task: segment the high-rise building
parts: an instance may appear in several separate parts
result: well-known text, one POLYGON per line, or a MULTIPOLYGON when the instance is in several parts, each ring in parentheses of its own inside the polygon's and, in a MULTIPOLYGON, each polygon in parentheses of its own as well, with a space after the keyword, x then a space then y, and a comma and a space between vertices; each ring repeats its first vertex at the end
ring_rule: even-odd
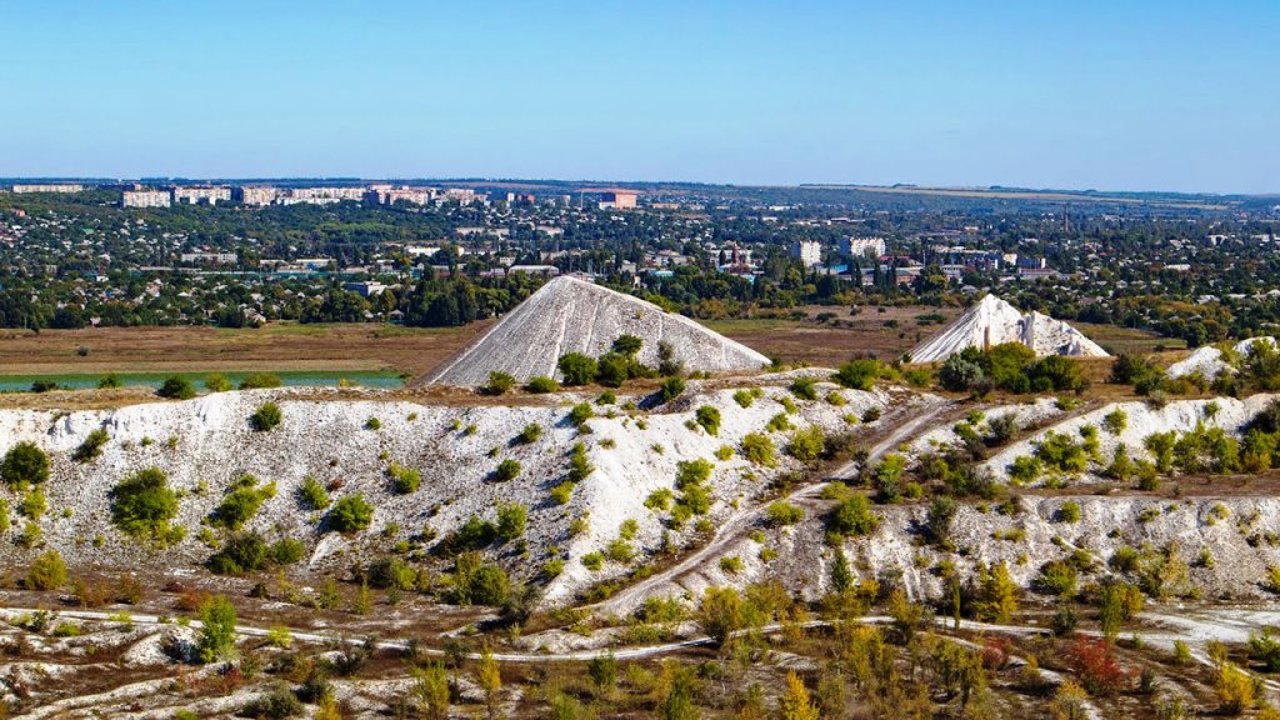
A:
POLYGON ((886 254, 886 243, 882 237, 851 237, 840 240, 840 254, 855 257, 864 257, 868 256, 877 258, 886 254))
POLYGON ((637 194, 634 192, 618 190, 619 191, 607 191, 600 193, 599 207, 602 209, 634 209, 637 205, 637 194))
POLYGON ((235 189, 235 198, 244 205, 255 206, 264 206, 274 204, 280 195, 280 190, 274 187, 266 186, 241 186, 235 189))
POLYGON ((42 193, 77 193, 83 191, 83 186, 79 184, 15 184, 12 189, 15 194, 42 193))
POLYGON ((822 260, 822 248, 820 242, 811 240, 798 240, 793 242, 791 247, 790 254, 793 258, 798 258, 806 268, 821 264, 822 260))
POLYGON ((171 193, 166 190, 150 190, 127 190, 122 192, 121 207, 150 208, 171 207, 171 193))
POLYGON ((202 204, 215 205, 219 202, 227 202, 231 200, 231 188, 224 186, 178 186, 173 189, 172 199, 175 204, 202 204))

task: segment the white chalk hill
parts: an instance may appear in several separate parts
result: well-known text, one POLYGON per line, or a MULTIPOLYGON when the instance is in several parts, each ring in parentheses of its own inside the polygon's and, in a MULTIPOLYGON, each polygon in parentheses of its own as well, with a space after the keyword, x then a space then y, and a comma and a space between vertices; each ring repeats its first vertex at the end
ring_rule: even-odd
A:
POLYGON ((770 363, 765 356, 677 314, 668 313, 652 303, 575 278, 565 276, 553 279, 513 310, 482 337, 428 378, 427 383, 471 387, 487 383, 491 371, 505 371, 521 382, 538 375, 557 377, 557 359, 571 351, 596 357, 609 351, 616 338, 628 333, 644 340, 637 358, 646 365, 657 366, 659 342, 667 342, 687 370, 714 372, 757 370, 770 363))
POLYGON ((934 362, 942 360, 969 347, 985 348, 1000 344, 1015 342, 1028 346, 1039 356, 1058 355, 1084 357, 1107 357, 1108 353, 1069 324, 1037 312, 1022 313, 1009 303, 989 293, 940 332, 917 346, 910 352, 911 362, 934 362))

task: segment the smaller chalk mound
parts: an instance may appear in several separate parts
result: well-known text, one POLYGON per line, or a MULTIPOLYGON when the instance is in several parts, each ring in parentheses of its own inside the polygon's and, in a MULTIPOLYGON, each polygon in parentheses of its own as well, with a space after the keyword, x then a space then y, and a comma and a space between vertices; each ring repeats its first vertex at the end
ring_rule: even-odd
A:
POLYGON ((1108 353, 1082 333, 1067 323, 1037 312, 1022 313, 1008 302, 989 294, 941 331, 912 350, 910 356, 913 362, 938 362, 969 347, 983 349, 996 345, 1013 342, 1021 343, 1032 349, 1038 357, 1053 355, 1084 357, 1107 357, 1108 353))

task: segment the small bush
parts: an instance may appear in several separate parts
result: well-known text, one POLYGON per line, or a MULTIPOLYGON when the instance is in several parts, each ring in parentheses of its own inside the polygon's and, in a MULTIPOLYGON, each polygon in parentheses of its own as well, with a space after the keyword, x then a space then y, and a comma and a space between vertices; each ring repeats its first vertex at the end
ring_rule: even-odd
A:
POLYGON ((49 550, 36 557, 29 568, 24 580, 24 588, 41 591, 58 589, 67 583, 67 568, 60 554, 55 550, 49 550))
POLYGON ((85 463, 93 461, 101 455, 102 449, 110 439, 106 430, 102 428, 95 428, 74 452, 72 457, 76 462, 85 463))
POLYGON ((162 539, 170 533, 169 522, 176 516, 178 509, 178 497, 167 485, 167 476, 160 468, 152 467, 134 473, 116 485, 110 492, 111 506, 113 523, 125 534, 136 539, 162 539))
POLYGON ((250 417, 250 424, 253 429, 258 432, 269 432, 279 425, 283 419, 283 415, 279 406, 274 402, 266 402, 258 407, 250 417))
POLYGON ((810 463, 816 461, 821 454, 825 445, 825 436, 820 426, 814 425, 805 429, 793 431, 787 446, 787 453, 801 462, 810 463))
POLYGON ((874 532, 880 523, 880 518, 872 510, 872 505, 866 496, 861 494, 853 494, 839 503, 830 513, 827 518, 828 529, 841 535, 863 536, 874 532))
POLYGON ((512 390, 515 385, 515 378, 511 375, 505 372, 495 370, 489 373, 488 384, 481 389, 485 394, 497 396, 503 395, 512 390))
POLYGON ((569 353, 560 357, 557 363, 557 367, 563 377, 565 386, 578 386, 594 383, 599 371, 597 360, 580 353, 569 353))
POLYGON ((696 412, 696 421, 710 436, 717 436, 720 427, 721 417, 719 410, 716 407, 708 405, 703 405, 698 408, 696 412))
POLYGON ((593 571, 598 571, 603 568, 605 558, 601 552, 593 551, 582 556, 581 561, 584 566, 589 570, 593 571))
POLYGON ((207 391, 214 393, 225 392, 232 389, 232 384, 226 376, 220 373, 211 373, 204 378, 203 383, 207 391))
POLYGON ((790 392, 799 399, 812 401, 817 399, 816 380, 811 377, 798 377, 792 381, 789 387, 790 392))
POLYGON ((733 395, 734 401, 741 407, 745 409, 751 407, 754 402, 754 397, 752 393, 745 389, 739 389, 733 395))
POLYGON ((29 486, 39 485, 49 478, 50 462, 48 455, 32 442, 19 442, 7 451, 0 466, 0 477, 14 490, 24 490, 29 486))
POLYGON ((394 491, 399 494, 410 494, 417 491, 421 482, 421 473, 416 469, 400 465, 393 462, 387 469, 387 475, 391 478, 394 491))
POLYGON ((276 490, 275 483, 269 483, 259 488, 257 478, 245 473, 231 487, 221 502, 210 515, 209 521, 211 525, 232 530, 237 530, 254 517, 264 502, 275 496, 276 490))
POLYGON ((543 394, 557 392, 560 388, 559 383, 547 376, 534 376, 529 379, 525 386, 525 390, 533 394, 543 394))
POLYGON ((880 377, 883 371, 883 366, 879 361, 872 359, 855 359, 841 365, 837 372, 833 377, 835 381, 847 388, 868 391, 872 389, 876 380, 880 377))
POLYGON ((498 539, 504 542, 509 542, 524 536, 528 513, 527 507, 518 503, 507 503, 499 506, 497 513, 498 520, 497 527, 497 533, 498 539))
POLYGON ((506 482, 514 479, 519 476, 522 469, 521 463, 513 459, 505 459, 499 463, 497 467, 492 474, 493 480, 497 482, 506 482))
POLYGON ((660 390, 660 396, 662 403, 669 403, 678 397, 684 392, 686 385, 683 379, 677 376, 673 376, 666 379, 662 384, 660 390))
POLYGON ((516 437, 517 444, 531 444, 540 439, 543 433, 543 428, 538 423, 528 423, 516 437))
POLYGON ((756 465, 764 467, 773 467, 777 466, 776 447, 771 438, 763 433, 749 433, 741 439, 740 450, 744 458, 756 465))
POLYGON ((1081 517, 1081 509, 1078 503, 1073 501, 1064 502, 1058 509, 1055 517, 1059 522, 1068 523, 1076 523, 1080 521, 1081 517))
POLYGON ((171 376, 165 380, 157 390, 157 395, 164 398, 184 400, 195 397, 196 393, 195 389, 190 380, 180 376, 171 376))
POLYGON ((804 511, 798 506, 782 501, 777 501, 768 506, 766 513, 768 523, 776 527, 793 525, 803 520, 804 516, 804 511))
POLYGON ((308 475, 300 486, 298 491, 299 499, 304 508, 317 511, 323 510, 329 506, 330 502, 329 494, 325 486, 312 476, 308 475))
POLYGON ((373 514, 373 507, 359 494, 344 497, 337 501, 327 515, 329 527, 338 532, 354 532, 366 530, 371 523, 373 514))
POLYGON ((365 430, 376 431, 381 430, 382 424, 379 418, 375 417, 369 417, 364 424, 365 430))
POLYGON ((291 538, 282 538, 269 546, 269 555, 273 563, 281 566, 294 564, 302 560, 305 555, 305 546, 302 541, 291 538))
POLYGON ((246 376, 241 382, 239 386, 239 390, 263 389, 276 388, 282 385, 281 378, 277 375, 270 373, 253 373, 246 376))
POLYGON ((572 407, 568 415, 568 419, 571 424, 576 426, 580 426, 587 420, 594 416, 594 411, 590 403, 583 402, 577 404, 572 407))

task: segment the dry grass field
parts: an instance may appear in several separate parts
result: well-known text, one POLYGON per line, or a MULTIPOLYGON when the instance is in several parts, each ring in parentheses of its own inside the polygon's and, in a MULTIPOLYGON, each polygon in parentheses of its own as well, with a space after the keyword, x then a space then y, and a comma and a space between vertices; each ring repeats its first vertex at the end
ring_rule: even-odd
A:
POLYGON ((423 329, 378 325, 305 325, 281 322, 258 329, 231 330, 199 327, 156 327, 47 330, 39 333, 7 331, 0 335, 0 375, 44 375, 159 372, 304 371, 393 370, 413 377, 426 371, 456 353, 489 326, 488 321, 461 328, 423 329))

